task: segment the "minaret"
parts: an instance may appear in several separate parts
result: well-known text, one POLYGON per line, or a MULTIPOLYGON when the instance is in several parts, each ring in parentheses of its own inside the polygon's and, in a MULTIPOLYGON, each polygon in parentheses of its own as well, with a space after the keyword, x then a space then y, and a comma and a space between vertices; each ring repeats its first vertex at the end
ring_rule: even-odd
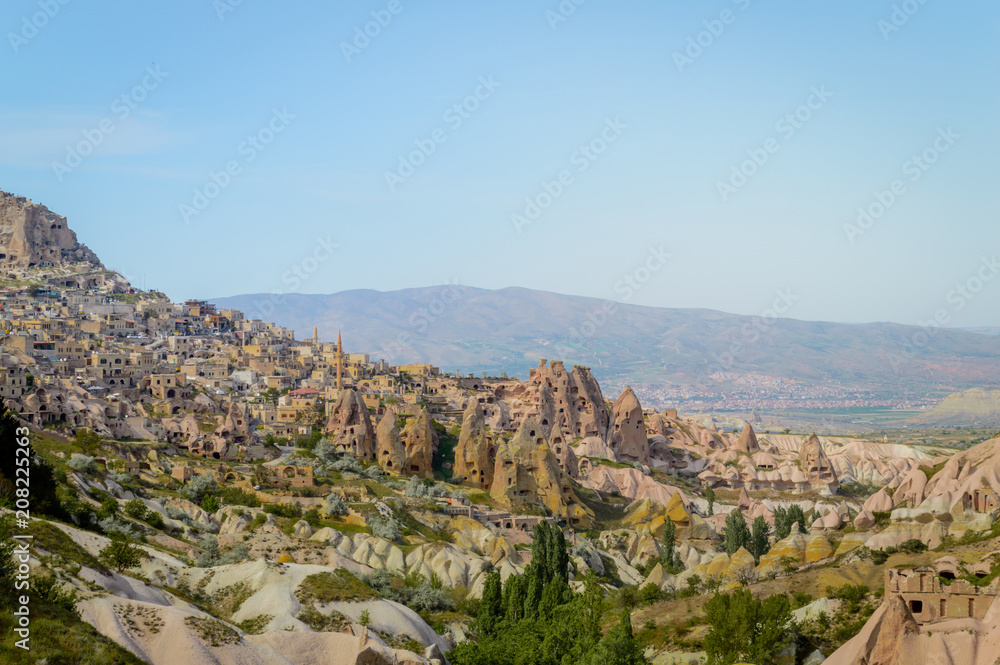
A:
POLYGON ((313 347, 318 346, 318 327, 314 325, 313 343, 313 347))
POLYGON ((338 329, 337 347, 336 352, 337 374, 337 389, 340 390, 343 388, 342 372, 343 372, 343 356, 341 334, 338 329))

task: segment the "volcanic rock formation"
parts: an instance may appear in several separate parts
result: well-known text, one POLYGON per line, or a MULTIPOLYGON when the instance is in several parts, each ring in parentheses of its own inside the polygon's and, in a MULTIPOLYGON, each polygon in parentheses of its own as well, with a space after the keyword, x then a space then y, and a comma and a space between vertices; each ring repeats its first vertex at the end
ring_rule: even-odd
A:
POLYGON ((492 437, 486 429, 483 410, 478 400, 472 399, 465 410, 458 443, 455 452, 454 475, 463 478, 465 483, 487 490, 491 488, 494 472, 494 459, 496 451, 492 437))
POLYGON ((562 472, 556 457, 543 436, 541 427, 533 418, 529 418, 511 440, 501 443, 498 447, 491 493, 492 498, 505 508, 514 511, 522 511, 543 507, 555 517, 562 519, 575 526, 588 526, 591 522, 594 514, 578 498, 567 475, 562 472))
POLYGON ((331 443, 335 449, 350 453, 359 458, 366 460, 375 460, 375 439, 374 432, 367 408, 359 394, 352 390, 343 390, 334 406, 324 432, 333 436, 331 443))
POLYGON ((388 408, 377 426, 375 436, 376 440, 377 460, 381 467, 386 471, 395 475, 404 475, 406 460, 406 451, 401 441, 396 421, 397 417, 395 410, 388 408))
POLYGON ((428 478, 433 477, 432 463, 434 450, 437 446, 437 437, 432 427, 430 417, 426 409, 421 409, 417 415, 409 420, 400 435, 405 450, 406 458, 405 474, 428 478))
POLYGON ((0 191, 0 269, 27 268, 49 264, 58 266, 87 261, 97 267, 102 267, 99 258, 88 248, 79 242, 75 233, 68 227, 66 218, 52 212, 43 205, 35 204, 26 199, 0 191))
POLYGON ((619 462, 639 462, 646 465, 650 463, 649 449, 641 406, 631 387, 626 387, 613 406, 613 430, 608 441, 619 462))

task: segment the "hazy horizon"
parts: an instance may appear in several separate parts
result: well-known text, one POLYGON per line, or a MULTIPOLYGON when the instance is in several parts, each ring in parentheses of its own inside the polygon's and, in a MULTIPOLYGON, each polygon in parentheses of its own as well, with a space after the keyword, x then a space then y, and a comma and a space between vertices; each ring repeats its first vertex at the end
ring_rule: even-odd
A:
POLYGON ((948 327, 995 326, 1000 297, 995 186, 997 90, 988 84, 1000 59, 1000 7, 990 3, 917 3, 908 15, 890 1, 784 6, 748 0, 695 4, 563 2, 450 5, 390 0, 343 6, 312 2, 289 8, 223 1, 198 5, 107 3, 99 14, 69 1, 38 20, 38 0, 14 0, 0 9, 7 45, 0 50, 12 95, 0 107, 0 186, 65 214, 83 242, 137 284, 160 289, 176 300, 226 293, 331 293, 369 287, 387 291, 450 281, 491 289, 514 286, 655 307, 696 308, 759 316, 781 291, 795 295, 786 317, 811 321, 923 323, 941 315, 948 327))

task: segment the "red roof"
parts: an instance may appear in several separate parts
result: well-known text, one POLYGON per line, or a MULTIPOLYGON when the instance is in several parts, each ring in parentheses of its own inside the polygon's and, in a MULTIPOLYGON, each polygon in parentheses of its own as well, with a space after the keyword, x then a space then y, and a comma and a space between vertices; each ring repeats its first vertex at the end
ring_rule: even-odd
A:
POLYGON ((318 394, 318 391, 308 388, 302 388, 289 392, 290 395, 300 396, 298 395, 305 395, 318 394))

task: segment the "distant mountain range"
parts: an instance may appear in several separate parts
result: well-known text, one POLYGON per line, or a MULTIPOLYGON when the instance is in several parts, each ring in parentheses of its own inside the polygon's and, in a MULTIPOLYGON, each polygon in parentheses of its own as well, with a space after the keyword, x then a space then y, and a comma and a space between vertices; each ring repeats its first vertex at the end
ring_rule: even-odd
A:
POLYGON ((833 385, 885 395, 923 397, 972 388, 1000 387, 1000 337, 954 329, 924 330, 918 327, 889 323, 847 324, 752 317, 701 309, 654 308, 518 288, 492 290, 452 285, 386 292, 355 290, 326 295, 254 294, 213 299, 218 306, 238 308, 251 317, 274 321, 295 330, 298 337, 311 337, 314 324, 323 339, 333 340, 342 329, 347 350, 384 358, 392 364, 426 361, 450 371, 503 373, 524 377, 540 357, 590 366, 599 380, 617 384, 701 386, 713 381, 707 377, 721 373, 765 375, 812 385, 833 385))

